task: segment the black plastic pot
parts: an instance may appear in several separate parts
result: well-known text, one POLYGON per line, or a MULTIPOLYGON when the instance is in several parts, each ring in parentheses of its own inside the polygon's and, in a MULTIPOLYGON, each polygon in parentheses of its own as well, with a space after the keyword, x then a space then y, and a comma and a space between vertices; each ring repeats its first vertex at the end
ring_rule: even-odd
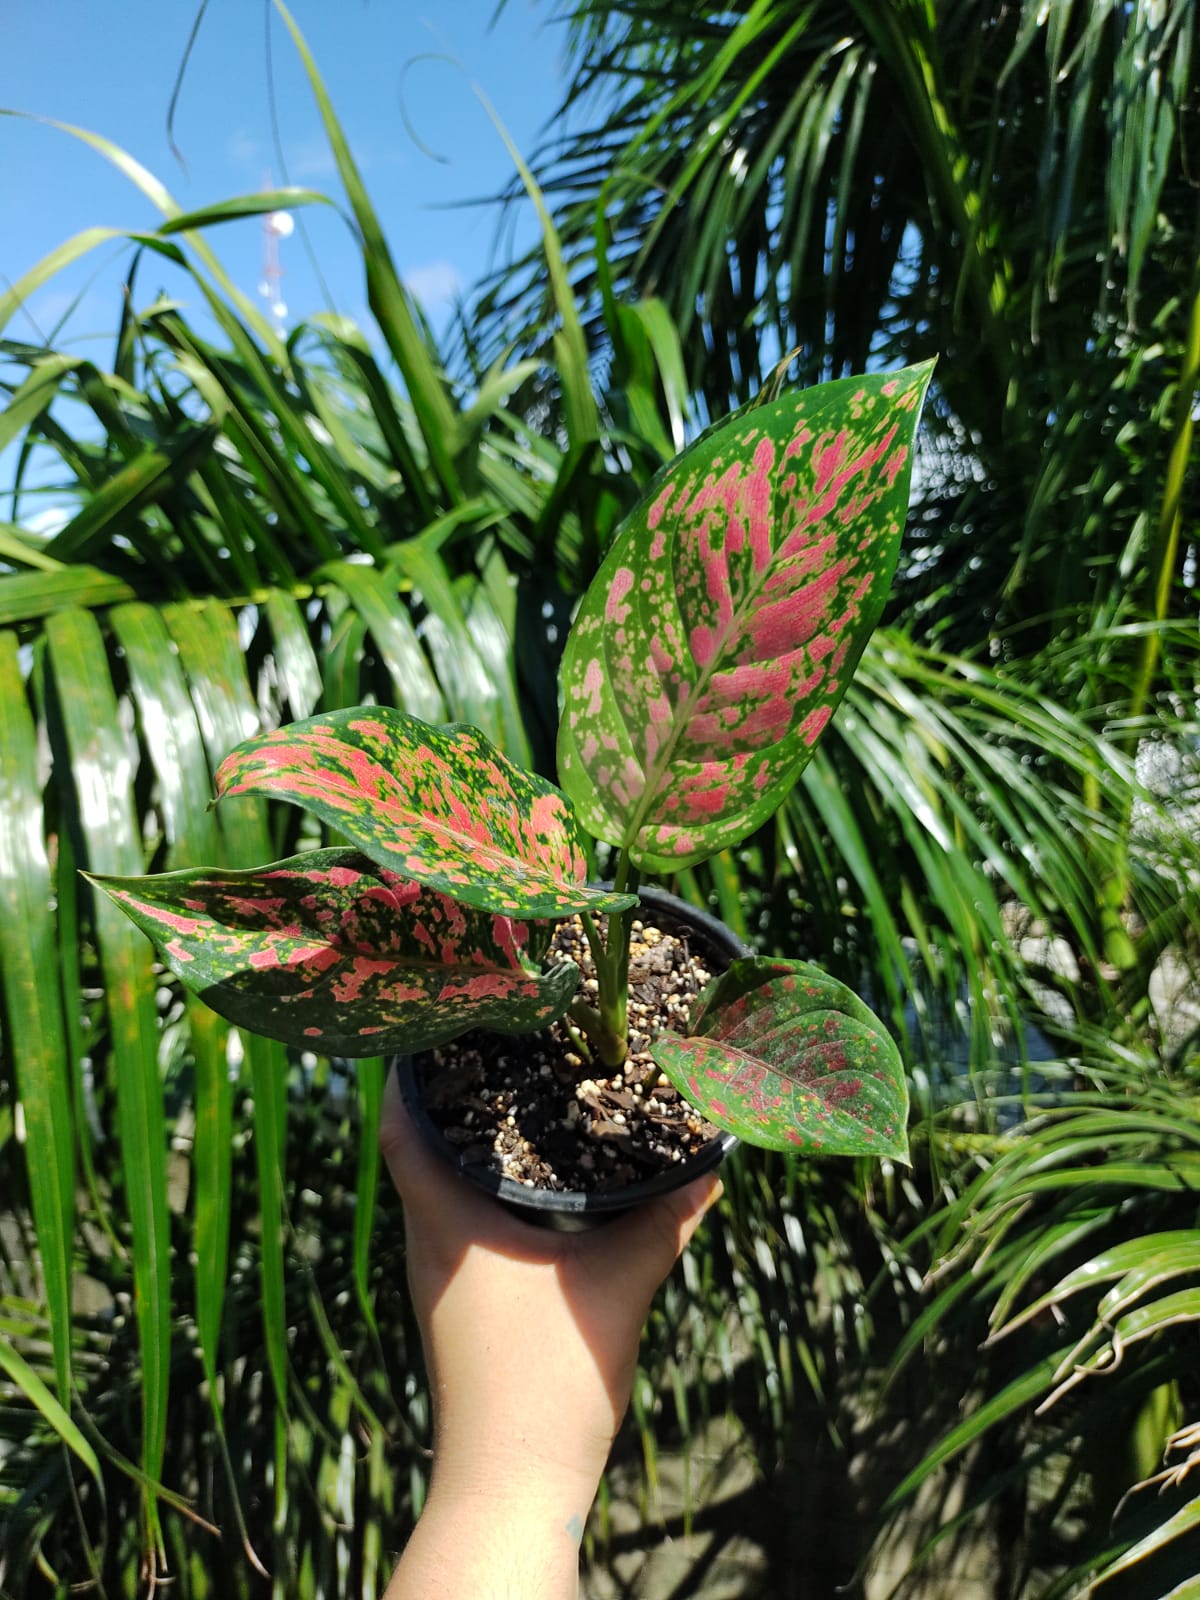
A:
MULTIPOLYGON (((445 1138, 424 1109, 413 1057, 397 1057, 395 1065, 401 1095, 412 1118, 431 1147, 469 1183, 500 1200, 527 1220, 562 1231, 583 1231, 676 1188, 717 1167, 740 1142, 733 1134, 720 1134, 696 1156, 653 1177, 619 1189, 600 1192, 533 1190, 478 1163, 464 1163, 459 1150, 445 1138)), ((734 959, 750 954, 749 948, 720 921, 663 890, 646 888, 640 890, 641 903, 668 930, 686 927, 690 944, 703 953, 716 972, 725 969, 734 959)))

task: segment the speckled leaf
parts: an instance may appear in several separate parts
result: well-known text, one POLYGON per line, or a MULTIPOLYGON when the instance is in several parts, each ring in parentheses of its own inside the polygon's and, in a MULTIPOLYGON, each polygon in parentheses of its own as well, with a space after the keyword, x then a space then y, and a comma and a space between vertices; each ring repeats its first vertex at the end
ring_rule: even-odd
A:
POLYGON ((701 995, 688 1039, 665 1034, 652 1044, 653 1057, 682 1094, 717 1125, 758 1146, 813 1154, 886 1155, 907 1160, 907 1085, 896 1045, 870 1009, 847 987, 807 963, 756 959, 738 960, 701 995))
POLYGON ((587 828, 597 837, 622 846, 643 867, 669 869, 696 862, 742 839, 777 809, 842 696, 881 612, 894 571, 907 508, 913 438, 932 364, 898 372, 841 380, 748 408, 707 433, 660 475, 622 526, 574 621, 562 666, 563 712, 558 754, 560 780, 587 828))
POLYGON ((514 765, 477 730, 460 724, 437 728, 391 708, 372 706, 335 711, 293 724, 239 745, 217 771, 217 789, 222 796, 257 792, 292 801, 328 823, 375 862, 474 907, 520 918, 560 917, 582 910, 620 910, 634 903, 635 897, 585 887, 586 865, 572 808, 557 788, 514 765))
POLYGON ((355 850, 323 850, 250 871, 193 870, 142 878, 93 878, 153 941, 179 979, 217 1012, 239 1025, 296 1046, 345 1056, 368 1056, 429 1048, 476 1026, 512 1033, 536 1030, 561 1016, 577 986, 578 970, 568 962, 539 973, 533 959, 545 950, 547 929, 533 923, 482 912, 379 867, 355 850))

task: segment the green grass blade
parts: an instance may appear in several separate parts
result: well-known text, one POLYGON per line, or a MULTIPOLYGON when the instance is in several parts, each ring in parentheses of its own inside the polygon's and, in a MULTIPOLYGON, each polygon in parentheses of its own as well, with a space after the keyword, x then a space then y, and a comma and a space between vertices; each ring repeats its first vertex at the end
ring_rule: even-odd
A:
POLYGON ((43 811, 38 770, 37 735, 20 669, 16 636, 0 633, 0 970, 2 974, 7 1048, 15 1070, 15 1087, 24 1111, 26 1130, 25 1158, 41 1261, 59 1399, 68 1406, 71 1383, 71 1287, 74 1211, 72 1099, 57 981, 57 945, 50 866, 43 830, 43 811))
POLYGON ((6 449, 53 401, 59 393, 65 377, 83 364, 75 356, 50 353, 32 364, 28 377, 9 397, 7 404, 0 414, 0 451, 6 449))
POLYGON ((88 501, 84 507, 48 545, 46 554, 63 562, 85 559, 108 548, 118 525, 123 536, 144 549, 144 540, 133 513, 162 494, 166 487, 182 483, 212 447, 217 434, 211 428, 197 428, 160 450, 148 450, 114 474, 88 501))
MULTIPOLYGON (((0 297, 0 332, 34 294, 58 273, 99 245, 124 237, 122 230, 110 227, 92 227, 77 233, 43 257, 0 297)), ((0 108, 0 115, 7 114, 0 108)))
POLYGON ((195 1126, 192 1160, 194 1199, 196 1317, 198 1340, 215 1410, 220 1409, 215 1387, 227 1274, 232 1210, 232 1087, 227 1056, 229 1026, 201 1002, 189 998, 188 1013, 195 1068, 194 1116, 195 1126))
MULTIPOLYGON (((161 1477, 166 1437, 171 1318, 165 1122, 158 1062, 158 1032, 150 948, 119 912, 95 901, 96 930, 104 974, 117 1092, 117 1117, 132 1238, 136 1311, 142 1364, 143 1468, 152 1480, 161 1477)), ((144 864, 131 783, 128 750, 98 623, 85 612, 63 612, 50 619, 46 630, 55 691, 55 707, 69 755, 79 811, 78 818, 89 868, 102 872, 140 871, 144 864)), ((161 1548, 157 1506, 152 1494, 144 1497, 147 1554, 161 1548)))
POLYGON ((98 1459, 89 1442, 67 1412, 9 1340, 0 1340, 0 1366, 37 1409, 66 1445, 86 1467, 103 1493, 103 1481, 98 1459))
POLYGON ((385 340, 401 372, 421 428, 431 463, 446 493, 453 499, 460 494, 459 476, 455 461, 460 426, 440 373, 432 357, 430 343, 413 312, 410 298, 395 268, 386 237, 368 197, 360 173, 313 58, 289 10, 278 0, 275 4, 291 35, 312 89, 330 146, 362 239, 369 302, 385 340))
POLYGON ((322 690, 320 670, 298 602, 291 594, 273 588, 267 596, 264 607, 272 638, 272 652, 275 660, 281 694, 285 697, 292 720, 306 719, 315 712, 319 704, 322 690))
POLYGON ((0 559, 9 564, 32 568, 40 572, 60 572, 63 565, 45 554, 40 541, 30 536, 16 524, 0 522, 0 559))
POLYGON ((134 592, 126 581, 84 564, 77 566, 60 567, 55 570, 0 576, 0 626, 31 621, 64 609, 77 607, 92 609, 134 598, 134 592))
POLYGON ((356 1064, 359 1112, 358 1149, 352 1246, 352 1257, 355 1291, 359 1307, 376 1348, 382 1349, 369 1285, 369 1260, 371 1235, 376 1213, 376 1202, 380 1169, 379 1128, 386 1064, 380 1057, 361 1058, 356 1064))
POLYGON ((445 703, 405 606, 385 577, 373 569, 345 562, 335 562, 321 569, 319 575, 336 583, 349 597, 371 634, 391 678, 397 705, 422 720, 435 724, 447 720, 445 703))
POLYGON ((335 590, 336 596, 345 606, 334 625, 322 659, 323 700, 326 710, 341 709, 361 703, 363 699, 362 669, 366 635, 366 625, 359 614, 345 603, 345 597, 335 590))
POLYGON ((1173 1541, 1200 1528, 1200 1496, 1190 1501, 1148 1535, 1133 1546, 1118 1560, 1105 1570, 1096 1583, 1097 1588, 1173 1541))
POLYGON ((164 825, 169 844, 168 867, 215 862, 219 849, 217 829, 211 809, 212 787, 202 734, 179 660, 171 649, 171 638, 160 612, 148 605, 119 606, 111 612, 111 624, 123 650, 145 746, 154 768, 164 825))
MULTIPOLYGON (((462 603, 471 637, 499 698, 497 744, 511 760, 527 768, 533 768, 534 761, 523 713, 521 695, 516 682, 515 657, 515 617, 512 624, 507 623, 494 601, 492 589, 464 577, 455 586, 463 596, 462 603)), ((503 562, 497 551, 490 562, 492 569, 503 568, 503 562)), ((511 588, 505 598, 512 598, 511 588)))
POLYGON ((923 1459, 890 1493, 882 1509, 884 1515, 908 1499, 932 1473, 976 1441, 995 1424, 1040 1397, 1049 1386, 1067 1346, 1043 1359, 976 1408, 967 1419, 942 1437, 923 1459))
POLYGON ((60 834, 56 878, 59 972, 66 1027, 66 1071, 73 1096, 75 1129, 78 1153, 95 1220, 105 1234, 114 1259, 125 1262, 129 1256, 117 1233, 109 1194, 101 1186, 95 1138, 91 1127, 83 1066, 89 1049, 80 1002, 83 981, 81 955, 83 948, 80 905, 87 888, 77 868, 75 845, 70 828, 60 834))
POLYGON ((283 1176, 286 1169, 285 1146, 287 1098, 287 1056, 282 1044, 247 1034, 242 1036, 254 1100, 254 1148, 259 1192, 262 1308, 266 1358, 281 1416, 286 1419, 288 1407, 287 1358, 288 1321, 286 1308, 284 1245, 285 1213, 283 1176))
POLYGON ((315 204, 332 205, 330 198, 320 192, 290 185, 284 188, 234 197, 215 204, 173 216, 159 226, 157 232, 163 236, 205 228, 219 224, 315 204))
POLYGON ((395 547, 389 572, 401 574, 414 591, 418 592, 427 612, 423 631, 451 720, 468 722, 479 728, 498 744, 503 736, 498 702, 499 694, 496 681, 484 666, 442 557, 416 539, 395 547))
MULTIPOLYGON (((260 1196, 262 1310, 266 1356, 285 1436, 288 1404, 287 1373, 287 1327, 283 1246, 284 1204, 283 1188, 287 1058, 279 1044, 246 1034, 242 1041, 254 1099, 255 1161, 260 1196)), ((230 748, 258 726, 258 717, 232 615, 226 608, 213 604, 199 608, 172 607, 166 619, 192 687, 210 763, 215 767, 230 748)), ((233 867, 253 866, 271 858, 265 808, 258 800, 239 799, 222 805, 226 862, 233 867)), ((286 1475, 276 1486, 277 1510, 286 1496, 286 1475)))
POLYGON ((599 417, 591 381, 587 343, 564 259, 560 240, 539 185, 486 96, 476 87, 476 94, 503 141, 538 214, 548 274, 561 327, 554 337, 555 366, 561 389, 568 438, 574 447, 581 448, 600 435, 599 417))
MULTIPOLYGON (((88 130, 50 118, 33 118, 89 146, 125 176, 167 219, 166 228, 186 214, 159 179, 132 156, 111 141, 88 130)), ((234 305, 283 368, 287 366, 287 351, 275 328, 250 297, 237 288, 199 233, 192 231, 184 239, 207 268, 222 295, 234 305)), ((93 229, 77 236, 38 264, 10 293, 14 294, 26 284, 35 289, 65 265, 105 238, 122 237, 169 254, 172 259, 184 264, 185 258, 169 239, 131 230, 93 229), (60 253, 73 247, 73 253, 59 260, 60 253), (98 236, 83 244, 90 234, 98 236)), ((0 299, 0 328, 6 319, 7 296, 0 299)), ((204 282, 199 274, 194 274, 203 288, 204 282)))

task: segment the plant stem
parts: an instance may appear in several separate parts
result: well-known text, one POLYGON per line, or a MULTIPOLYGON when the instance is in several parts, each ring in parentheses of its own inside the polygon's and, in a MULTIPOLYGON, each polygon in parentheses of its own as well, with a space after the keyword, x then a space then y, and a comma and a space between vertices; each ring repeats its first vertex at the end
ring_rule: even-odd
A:
POLYGON ((605 959, 605 948, 594 918, 587 912, 580 912, 580 918, 584 933, 587 940, 594 964, 598 972, 605 959))
MULTIPOLYGON (((570 1008, 572 1017, 586 1033, 601 1061, 608 1067, 619 1067, 627 1056, 628 953, 635 906, 607 916, 607 940, 602 940, 593 918, 586 913, 581 914, 582 926, 590 948, 598 984, 597 1009, 584 1017, 581 1005, 570 1008)), ((618 892, 635 892, 640 875, 624 854, 618 854, 613 887, 618 892)))
POLYGON ((600 1018, 598 1012, 586 1002, 576 998, 572 1003, 562 1021, 576 1048, 585 1059, 590 1062, 592 1058, 592 1049, 588 1038, 600 1031, 600 1018))

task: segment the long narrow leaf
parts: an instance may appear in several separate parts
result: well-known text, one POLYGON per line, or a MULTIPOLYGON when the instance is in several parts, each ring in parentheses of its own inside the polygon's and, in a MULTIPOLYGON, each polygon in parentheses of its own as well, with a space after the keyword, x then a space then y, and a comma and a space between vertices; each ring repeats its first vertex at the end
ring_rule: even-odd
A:
MULTIPOLYGON (((96 926, 104 970, 117 1092, 118 1121, 132 1234, 136 1306, 143 1375, 143 1469, 152 1480, 161 1475, 166 1440, 171 1315, 165 1121, 158 1061, 158 1031, 154 1003, 155 986, 147 949, 117 913, 96 901, 96 926)), ((48 621, 47 634, 56 705, 76 787, 78 818, 90 867, 104 872, 141 866, 141 846, 134 829, 129 755, 98 624, 85 613, 63 612, 48 621)), ((143 1500, 149 1548, 160 1546, 158 1514, 153 1495, 143 1500)))
POLYGON ((74 1221, 73 1092, 69 1081, 61 1010, 55 977, 57 963, 51 875, 46 846, 38 770, 37 737, 18 663, 18 645, 12 633, 0 634, 0 975, 3 985, 7 1048, 12 1056, 26 1128, 26 1161, 48 1311, 58 1395, 63 1406, 70 1406, 72 1237, 74 1221))

